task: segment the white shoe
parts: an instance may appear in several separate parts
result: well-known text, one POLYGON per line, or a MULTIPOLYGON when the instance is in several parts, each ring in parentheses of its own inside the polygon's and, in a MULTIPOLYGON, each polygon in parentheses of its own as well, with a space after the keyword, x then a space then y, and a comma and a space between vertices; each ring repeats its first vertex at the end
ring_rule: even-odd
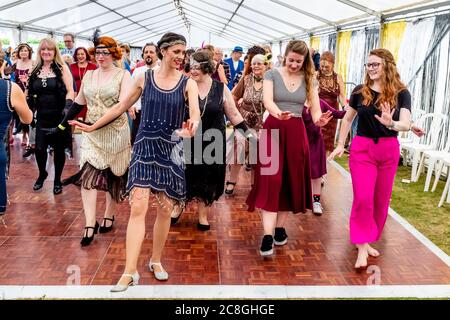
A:
POLYGON ((314 215, 321 216, 323 212, 323 207, 322 209, 321 203, 316 201, 317 202, 313 202, 313 209, 312 211, 314 215))
POLYGON ((123 276, 124 277, 131 277, 131 279, 128 284, 124 285, 118 284, 111 289, 110 292, 122 292, 127 290, 129 286, 131 286, 138 285, 138 284, 140 277, 137 271, 133 274, 122 274, 121 278, 119 279, 119 283, 123 276))
POLYGON ((158 263, 152 262, 150 259, 149 263, 149 267, 150 271, 154 273, 154 275, 157 280, 164 281, 168 280, 169 276, 162 266, 161 263, 158 263), (158 266, 162 271, 157 272, 153 267, 154 266, 158 266))

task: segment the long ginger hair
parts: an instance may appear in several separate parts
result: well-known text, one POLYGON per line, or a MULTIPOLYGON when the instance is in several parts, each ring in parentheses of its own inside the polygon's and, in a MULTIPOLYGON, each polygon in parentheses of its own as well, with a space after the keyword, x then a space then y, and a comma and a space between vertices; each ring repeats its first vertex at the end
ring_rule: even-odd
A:
POLYGON ((363 105, 368 106, 373 102, 378 109, 382 103, 388 103, 393 110, 396 107, 398 94, 407 88, 401 80, 392 53, 386 49, 379 48, 373 50, 368 54, 376 56, 382 59, 381 67, 383 68, 383 72, 381 76, 381 92, 378 96, 377 100, 373 101, 373 96, 370 87, 373 83, 366 71, 366 73, 363 87, 359 91, 363 97, 363 105))

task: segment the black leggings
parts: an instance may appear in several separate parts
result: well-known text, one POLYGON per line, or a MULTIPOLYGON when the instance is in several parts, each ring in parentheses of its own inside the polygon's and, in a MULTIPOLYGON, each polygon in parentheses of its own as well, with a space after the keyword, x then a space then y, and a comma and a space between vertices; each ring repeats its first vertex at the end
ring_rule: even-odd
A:
POLYGON ((37 125, 36 130, 36 144, 35 155, 39 170, 39 178, 37 179, 43 180, 47 175, 46 169, 47 159, 47 149, 49 145, 54 148, 53 153, 54 160, 55 174, 54 183, 57 184, 61 183, 61 177, 65 162, 65 148, 67 145, 67 133, 70 128, 66 129, 66 130, 56 134, 50 135, 46 135, 37 125))

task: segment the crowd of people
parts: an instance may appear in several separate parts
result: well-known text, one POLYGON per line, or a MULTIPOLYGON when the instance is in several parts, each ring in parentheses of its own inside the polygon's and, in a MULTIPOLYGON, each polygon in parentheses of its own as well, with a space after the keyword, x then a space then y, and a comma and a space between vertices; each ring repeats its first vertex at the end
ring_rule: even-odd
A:
POLYGON ((412 130, 420 136, 424 132, 411 124, 411 96, 399 76, 393 56, 387 49, 377 49, 368 53, 364 83, 356 87, 347 101, 342 77, 334 71, 334 55, 330 52, 318 53, 301 40, 292 40, 274 64, 269 46, 255 45, 248 49, 243 60, 244 50, 239 45, 234 48, 229 59, 225 59, 222 49, 209 45, 196 49, 188 49, 186 39, 181 35, 168 32, 156 43, 147 43, 142 49, 142 61, 134 67, 129 59, 130 47, 107 36, 94 35, 92 48, 76 47, 73 34, 64 35, 65 48, 61 50, 52 38, 42 39, 33 60, 33 50, 26 42, 17 46, 12 62, 2 50, 0 56, 2 79, 0 83, 0 214, 5 214, 7 201, 6 182, 10 143, 14 143, 13 135, 22 133, 23 157, 35 156, 39 174, 33 185, 23 187, 37 191, 42 188, 48 175, 46 168, 49 154, 54 158, 53 193, 58 196, 69 183, 80 187, 85 220, 81 246, 89 246, 98 232, 105 233, 113 230, 117 204, 127 198, 131 208, 126 237, 126 267, 113 292, 123 291, 139 282, 137 263, 145 233, 145 218, 151 193, 157 203, 157 214, 153 229, 153 247, 148 267, 157 280, 167 280, 169 275, 162 264, 165 243, 171 226, 175 227, 186 207, 197 201, 198 229, 206 232, 212 228, 208 221, 214 203, 225 194, 232 197, 242 167, 251 172, 251 188, 246 201, 249 211, 260 209, 263 233, 259 251, 262 256, 272 255, 276 246, 286 245, 288 238, 286 227, 288 215, 311 211, 318 216, 324 214, 321 199, 327 160, 343 154, 345 142, 353 119, 359 115, 358 132, 351 145, 350 160, 354 197, 350 221, 350 239, 358 249, 356 270, 367 267, 367 257, 381 254, 369 244, 379 240, 385 223, 399 156, 398 132, 412 130), (79 170, 75 175, 62 179, 66 156, 71 156, 74 126, 82 131, 79 170), (102 223, 96 222, 97 191, 106 192, 106 205, 102 223), (342 126, 335 146, 336 119, 343 119, 342 126))

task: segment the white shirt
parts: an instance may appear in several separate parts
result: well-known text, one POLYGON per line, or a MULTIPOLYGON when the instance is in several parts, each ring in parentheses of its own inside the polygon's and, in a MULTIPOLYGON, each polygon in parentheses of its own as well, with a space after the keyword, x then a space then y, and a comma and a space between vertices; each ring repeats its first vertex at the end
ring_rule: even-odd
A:
MULTIPOLYGON (((137 75, 144 74, 150 69, 154 69, 158 66, 153 67, 155 68, 150 68, 146 65, 139 67, 135 69, 131 77, 132 78, 138 77, 137 76, 137 75)), ((139 111, 141 110, 141 99, 140 97, 134 105, 134 106, 138 112, 139 111)))
POLYGON ((234 70, 237 70, 239 65, 239 62, 240 60, 235 61, 234 59, 233 62, 234 70))

